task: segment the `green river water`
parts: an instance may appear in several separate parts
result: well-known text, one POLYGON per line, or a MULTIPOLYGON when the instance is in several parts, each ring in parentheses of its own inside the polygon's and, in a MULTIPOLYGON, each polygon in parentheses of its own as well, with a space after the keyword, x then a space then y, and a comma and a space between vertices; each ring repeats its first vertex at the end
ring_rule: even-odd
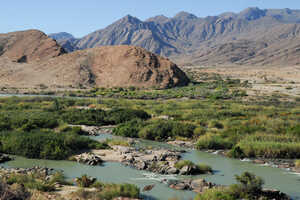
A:
MULTIPOLYGON (((125 183, 130 183, 135 184, 142 189, 145 185, 156 184, 152 191, 142 193, 145 197, 145 199, 153 199, 166 200, 173 197, 184 200, 193 199, 196 194, 190 191, 177 191, 169 188, 164 184, 159 182, 163 179, 167 179, 188 178, 180 176, 159 175, 144 171, 139 171, 129 167, 124 166, 119 163, 114 163, 108 162, 101 166, 90 166, 68 161, 56 161, 29 159, 19 157, 14 160, 1 165, 5 167, 21 167, 21 168, 37 166, 46 167, 63 170, 65 175, 70 179, 86 174, 95 177, 104 182, 125 183)), ((295 199, 300 199, 300 174, 292 174, 285 170, 274 168, 267 166, 261 166, 246 162, 221 156, 195 150, 189 150, 188 152, 183 154, 183 159, 187 159, 197 163, 202 162, 211 165, 215 171, 214 175, 193 176, 192 178, 204 178, 214 183, 227 185, 234 183, 234 175, 247 171, 252 172, 259 176, 263 177, 266 183, 264 187, 277 189, 290 195, 295 199)), ((165 143, 161 143, 142 140, 137 144, 142 146, 163 147, 172 147, 165 143)), ((113 136, 104 134, 93 138, 101 140, 113 136)))

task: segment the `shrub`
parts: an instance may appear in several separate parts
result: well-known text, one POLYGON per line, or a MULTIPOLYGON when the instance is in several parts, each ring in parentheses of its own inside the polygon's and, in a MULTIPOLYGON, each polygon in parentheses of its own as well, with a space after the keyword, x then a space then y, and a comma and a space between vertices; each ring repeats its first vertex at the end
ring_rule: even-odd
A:
POLYGON ((139 131, 143 128, 146 123, 143 121, 139 119, 134 119, 132 120, 121 124, 112 130, 115 135, 126 137, 137 138, 138 136, 139 131))
POLYGON ((175 164, 175 168, 180 170, 181 169, 185 166, 187 166, 192 167, 196 165, 191 161, 187 160, 181 160, 179 161, 175 164))
POLYGON ((11 174, 6 180, 7 184, 11 185, 14 184, 21 184, 25 186, 25 188, 30 189, 35 189, 44 192, 48 192, 55 191, 55 188, 53 184, 43 181, 37 179, 32 175, 11 174))
POLYGON ((197 164, 197 165, 192 162, 193 161, 185 160, 181 160, 176 163, 175 163, 174 167, 179 170, 186 166, 188 166, 192 168, 193 168, 193 172, 192 173, 198 174, 202 174, 211 173, 213 171, 211 167, 205 164, 197 164))
POLYGON ((62 115, 62 119, 67 123, 77 125, 85 125, 98 126, 105 125, 109 124, 105 121, 106 115, 105 111, 101 110, 97 110, 91 109, 92 110, 76 109, 71 109, 73 110, 68 110, 63 113, 62 115))
POLYGON ((170 138, 175 138, 176 136, 189 138, 193 137, 193 133, 196 126, 186 123, 177 122, 173 121, 158 120, 153 122, 152 122, 147 125, 139 131, 138 136, 141 138, 147 139, 151 140, 162 141, 166 140, 170 138))
POLYGON ((196 144, 196 148, 199 149, 216 149, 214 150, 223 149, 228 149, 232 148, 233 144, 232 142, 227 139, 224 138, 218 135, 208 134, 207 134, 200 137, 199 138, 196 144))
POLYGON ((83 198, 84 199, 104 199, 111 200, 117 197, 140 198, 140 191, 138 187, 134 185, 125 183, 123 184, 106 184, 96 180, 96 179, 89 177, 86 175, 81 176, 83 177, 77 178, 77 184, 81 186, 82 187, 93 187, 98 189, 97 191, 89 192, 84 190, 80 190, 75 193, 78 196, 83 198))
POLYGON ((200 126, 196 128, 195 128, 193 133, 194 137, 198 137, 204 135, 206 133, 206 129, 200 126))
POLYGON ((300 160, 295 160, 295 166, 296 168, 300 168, 300 160))
POLYGON ((53 174, 50 180, 50 183, 53 184, 60 183, 58 184, 65 185, 72 185, 72 183, 68 181, 66 181, 66 178, 62 172, 55 172, 57 173, 53 174))
POLYGON ((96 181, 96 179, 91 177, 89 177, 85 174, 78 178, 76 180, 77 185, 81 187, 89 187, 93 185, 96 181))
POLYGON ((10 186, 4 181, 0 179, 0 199, 7 200, 11 199, 14 200, 25 200, 29 198, 30 196, 30 192, 29 192, 24 188, 19 185, 10 186))
POLYGON ((225 200, 246 199, 264 199, 264 195, 262 191, 262 186, 265 182, 259 177, 255 176, 255 175, 248 172, 246 172, 241 175, 240 176, 236 175, 237 184, 230 185, 229 187, 215 188, 206 190, 205 192, 196 196, 195 200, 225 200))
POLYGON ((114 109, 112 110, 107 112, 107 116, 106 120, 110 122, 112 124, 118 124, 126 122, 138 118, 136 119, 146 120, 152 117, 146 112, 142 110, 126 109, 114 109))
POLYGON ((85 137, 80 136, 76 134, 68 133, 57 133, 50 131, 36 131, 30 132, 20 132, 16 131, 8 132, 0 132, 1 146, 0 151, 5 153, 23 156, 29 158, 51 159, 56 160, 66 159, 71 155, 83 149, 100 148, 107 148, 108 144, 98 142, 85 137))
POLYGON ((300 143, 298 139, 294 137, 277 135, 272 135, 259 134, 255 135, 249 136, 240 141, 236 146, 236 148, 238 147, 246 157, 253 157, 274 158, 289 158, 291 159, 300 157, 300 143))
POLYGON ((199 194, 193 199, 196 200, 235 200, 235 198, 234 198, 229 194, 222 189, 213 188, 213 189, 206 190, 203 194, 199 194))
POLYGON ((247 172, 245 172, 239 176, 237 174, 235 177, 237 181, 240 185, 243 192, 252 196, 254 196, 262 192, 262 186, 264 183, 263 179, 254 175, 254 174, 247 172))
POLYGON ((109 146, 116 146, 114 145, 121 146, 128 146, 126 147, 130 146, 129 142, 125 140, 117 139, 107 139, 106 142, 109 146))

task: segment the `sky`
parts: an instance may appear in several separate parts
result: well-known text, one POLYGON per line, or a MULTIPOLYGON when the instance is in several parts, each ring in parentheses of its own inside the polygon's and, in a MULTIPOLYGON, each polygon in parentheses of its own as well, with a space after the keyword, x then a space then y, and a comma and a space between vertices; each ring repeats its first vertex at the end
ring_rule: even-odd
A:
POLYGON ((199 17, 213 16, 218 15, 224 12, 239 12, 248 7, 258 7, 262 9, 269 8, 281 8, 300 9, 300 0, 4 0, 1 3, 1 9, 0 16, 1 20, 0 33, 4 33, 21 30, 32 29, 38 29, 47 33, 68 32, 77 37, 81 37, 96 30, 104 28, 115 21, 129 14, 143 20, 158 15, 164 15, 168 17, 172 17, 181 11, 185 11, 194 14, 199 17))

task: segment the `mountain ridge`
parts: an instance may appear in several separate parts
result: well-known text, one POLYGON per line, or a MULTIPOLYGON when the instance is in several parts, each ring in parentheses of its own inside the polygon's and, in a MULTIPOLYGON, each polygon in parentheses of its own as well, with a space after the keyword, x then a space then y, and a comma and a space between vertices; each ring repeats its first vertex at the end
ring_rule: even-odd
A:
MULTIPOLYGON (((239 13, 223 13, 217 16, 198 17, 188 12, 180 12, 173 17, 168 17, 161 15, 155 16, 144 21, 132 16, 128 15, 118 20, 105 28, 97 30, 79 39, 68 39, 69 44, 68 51, 90 48, 109 45, 128 45, 139 46, 159 55, 164 56, 181 65, 219 65, 236 64, 241 65, 245 64, 254 65, 268 64, 272 65, 285 62, 290 65, 298 64, 300 60, 296 58, 299 54, 298 51, 289 51, 297 56, 283 53, 275 59, 279 47, 287 49, 294 48, 295 44, 300 44, 300 35, 298 28, 300 21, 300 10, 284 9, 260 9, 257 7, 252 7, 244 10, 239 13), (227 56, 232 57, 229 59, 220 59, 216 62, 215 56, 219 56, 222 52, 216 47, 224 47, 224 45, 233 47, 228 49, 227 56), (253 44, 260 44, 265 42, 267 46, 261 44, 254 48, 253 44), (258 56, 262 51, 265 57, 258 56), (236 59, 237 55, 246 57, 236 59), (243 52, 250 52, 249 55, 243 52), (211 53, 202 53, 205 51, 211 53)), ((57 40, 64 48, 66 40, 57 40)))

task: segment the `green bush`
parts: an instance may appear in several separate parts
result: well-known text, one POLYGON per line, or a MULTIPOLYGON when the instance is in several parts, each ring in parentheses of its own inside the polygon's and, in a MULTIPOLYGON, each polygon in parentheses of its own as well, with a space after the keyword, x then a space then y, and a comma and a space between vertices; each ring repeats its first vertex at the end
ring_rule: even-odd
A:
POLYGON ((103 144, 85 137, 80 136, 76 134, 68 133, 57 133, 49 131, 43 131, 24 132, 13 131, 9 132, 1 132, 0 135, 1 144, 0 149, 1 152, 11 154, 23 156, 29 158, 51 159, 56 160, 60 160, 68 158, 71 155, 79 151, 84 149, 99 148, 107 148, 107 144, 103 144))
POLYGON ((300 160, 295 160, 295 166, 296 168, 300 168, 300 160))
MULTIPOLYGON (((238 143, 234 148, 234 150, 238 148, 241 154, 247 157, 253 157, 274 158, 289 158, 291 159, 300 157, 300 143, 298 138, 292 136, 278 135, 257 134, 255 135, 247 136, 238 143)), ((233 152, 232 156, 239 157, 239 153, 235 155, 233 152)))
POLYGON ((106 121, 106 112, 102 110, 98 110, 92 109, 88 110, 82 109, 72 109, 70 110, 64 111, 64 112, 61 117, 62 117, 63 121, 64 121, 69 124, 78 125, 83 125, 98 126, 110 124, 106 121))
POLYGON ((230 185, 229 187, 215 188, 209 189, 207 190, 203 193, 196 196, 195 200, 225 200, 246 199, 265 199, 264 194, 262 191, 262 186, 265 182, 259 177, 258 177, 251 173, 247 172, 246 172, 241 175, 240 176, 236 175, 237 184, 230 185))
POLYGON ((194 168, 193 174, 202 174, 211 173, 213 171, 211 167, 205 164, 197 164, 197 165, 192 162, 193 161, 185 160, 181 160, 176 163, 175 163, 174 167, 179 170, 186 166, 188 166, 192 168, 194 168))
POLYGON ((188 138, 192 138, 193 136, 194 129, 196 128, 195 126, 187 123, 184 123, 173 121, 158 120, 153 122, 152 122, 147 125, 139 131, 138 136, 141 138, 152 140, 160 141, 164 141, 170 138, 175 138, 176 136, 188 138))
POLYGON ((106 120, 110 122, 112 124, 118 124, 122 123, 135 119, 147 120, 148 119, 152 117, 146 112, 142 110, 126 109, 114 109, 112 110, 107 112, 107 116, 106 120))
POLYGON ((120 124, 120 125, 113 129, 113 133, 116 135, 120 136, 133 138, 137 138, 138 136, 139 131, 145 126, 146 122, 143 121, 138 119, 133 119, 133 120, 120 124))
POLYGON ((222 189, 217 189, 213 188, 213 189, 206 190, 203 194, 200 194, 195 197, 194 200, 234 200, 236 199, 222 189))
POLYGON ((14 184, 21 184, 25 186, 25 188, 30 189, 35 189, 44 192, 50 192, 55 191, 55 189, 54 185, 44 181, 39 180, 35 177, 32 175, 25 175, 15 174, 11 174, 6 180, 7 184, 11 185, 14 184))
POLYGON ((207 135, 200 136, 196 144, 196 148, 199 149, 212 149, 216 150, 223 149, 231 149, 233 145, 233 143, 227 139, 222 137, 218 135, 209 134, 205 134, 207 135))

